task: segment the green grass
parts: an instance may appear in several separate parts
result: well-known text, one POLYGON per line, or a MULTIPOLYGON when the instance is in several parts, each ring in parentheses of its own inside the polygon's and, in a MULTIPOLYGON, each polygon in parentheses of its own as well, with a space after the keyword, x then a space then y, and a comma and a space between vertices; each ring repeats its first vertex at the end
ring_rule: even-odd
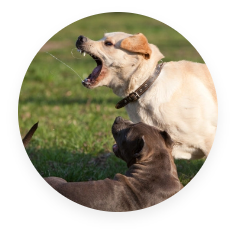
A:
MULTIPOLYGON (((27 70, 21 89, 19 101, 19 124, 22 137, 35 122, 39 121, 39 127, 34 136, 32 141, 27 149, 27 153, 38 172, 43 176, 58 176, 70 181, 81 181, 101 179, 108 177, 112 178, 117 173, 124 173, 127 169, 126 164, 114 156, 111 150, 114 140, 111 133, 111 126, 116 116, 121 116, 128 119, 125 109, 116 110, 114 106, 120 99, 112 93, 110 89, 104 87, 90 90, 83 87, 80 80, 76 74, 64 65, 45 52, 51 53, 74 69, 82 78, 86 78, 95 66, 95 62, 88 56, 82 58, 74 49, 74 55, 77 59, 72 56, 71 52, 79 35, 84 35, 92 39, 97 40, 101 38, 105 32, 120 31, 131 33, 141 32, 146 35, 150 43, 156 44, 165 56, 165 61, 186 59, 199 62, 203 62, 202 58, 189 42, 176 31, 162 23, 147 17, 133 14, 118 13, 107 14, 89 17, 74 23, 63 29, 51 38, 43 48, 38 52, 27 70)), ((205 160, 195 161, 176 161, 178 171, 181 182, 185 185, 190 181, 202 166, 205 160)))

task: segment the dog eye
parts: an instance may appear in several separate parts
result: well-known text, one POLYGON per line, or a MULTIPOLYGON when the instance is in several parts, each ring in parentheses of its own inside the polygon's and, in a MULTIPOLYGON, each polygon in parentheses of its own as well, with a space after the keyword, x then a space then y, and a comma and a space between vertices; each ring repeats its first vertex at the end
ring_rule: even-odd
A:
POLYGON ((108 41, 104 43, 106 44, 104 45, 108 46, 112 46, 113 44, 110 42, 108 41))

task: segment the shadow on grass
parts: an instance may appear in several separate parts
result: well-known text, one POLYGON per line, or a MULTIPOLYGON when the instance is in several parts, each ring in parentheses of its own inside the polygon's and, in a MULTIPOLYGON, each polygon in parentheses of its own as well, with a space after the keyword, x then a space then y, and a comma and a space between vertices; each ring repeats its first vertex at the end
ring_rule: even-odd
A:
POLYGON ((113 153, 105 153, 95 156, 74 151, 69 151, 64 149, 58 148, 47 149, 27 148, 27 153, 32 163, 36 169, 42 177, 55 176, 65 179, 70 182, 86 181, 91 180, 96 180, 108 178, 113 178, 116 173, 120 173, 124 174, 127 169, 126 163, 114 156, 113 153))
POLYGON ((28 97, 30 98, 20 99, 20 103, 23 104, 33 103, 43 105, 58 105, 77 104, 84 105, 89 103, 98 104, 111 104, 115 106, 115 104, 121 99, 119 98, 112 98, 106 99, 97 97, 93 98, 79 98, 81 99, 74 98, 62 97, 51 99, 50 99, 43 97, 28 97))
MULTIPOLYGON (((86 181, 91 180, 96 180, 108 178, 113 178, 115 174, 119 173, 124 174, 127 169, 126 163, 114 156, 114 154, 109 152, 105 153, 95 156, 88 154, 81 153, 74 151, 69 152, 68 150, 58 148, 50 149, 44 149, 28 148, 27 151, 32 163, 36 169, 42 177, 55 176, 65 179, 70 182, 86 181)), ((175 160, 179 178, 181 182, 184 186, 190 182, 192 178, 196 175, 204 163, 204 158, 199 160, 188 161, 184 160, 175 160)))

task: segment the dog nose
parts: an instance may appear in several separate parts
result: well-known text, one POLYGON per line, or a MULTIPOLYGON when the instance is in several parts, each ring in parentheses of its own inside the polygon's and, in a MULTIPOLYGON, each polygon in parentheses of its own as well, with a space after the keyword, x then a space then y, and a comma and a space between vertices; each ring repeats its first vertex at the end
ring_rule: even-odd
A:
POLYGON ((117 118, 116 116, 115 123, 117 124, 123 122, 124 120, 122 117, 118 116, 117 118))
POLYGON ((83 43, 87 42, 87 38, 85 36, 81 35, 77 38, 79 39, 76 41, 76 46, 78 49, 80 45, 81 46, 83 43))
POLYGON ((81 35, 78 37, 78 42, 82 43, 87 42, 87 38, 85 36, 81 35))

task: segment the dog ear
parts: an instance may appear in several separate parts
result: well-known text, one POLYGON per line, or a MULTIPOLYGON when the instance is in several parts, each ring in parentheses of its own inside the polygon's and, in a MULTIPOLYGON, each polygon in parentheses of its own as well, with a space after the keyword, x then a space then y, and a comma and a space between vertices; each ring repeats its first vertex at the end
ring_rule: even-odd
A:
POLYGON ((165 131, 161 131, 160 133, 163 138, 165 142, 166 147, 171 149, 173 145, 173 142, 169 134, 165 131))
POLYGON ((25 136, 22 141, 23 141, 24 148, 25 147, 26 147, 30 141, 34 133, 37 129, 38 127, 38 123, 40 122, 38 122, 34 124, 25 136))
POLYGON ((139 158, 144 147, 145 143, 145 140, 143 135, 138 141, 135 151, 134 157, 137 158, 139 158))
POLYGON ((145 59, 149 59, 151 55, 152 51, 148 43, 147 39, 142 33, 138 33, 128 37, 123 40, 122 41, 120 46, 121 48, 131 52, 135 52, 140 53, 144 55, 145 59))

